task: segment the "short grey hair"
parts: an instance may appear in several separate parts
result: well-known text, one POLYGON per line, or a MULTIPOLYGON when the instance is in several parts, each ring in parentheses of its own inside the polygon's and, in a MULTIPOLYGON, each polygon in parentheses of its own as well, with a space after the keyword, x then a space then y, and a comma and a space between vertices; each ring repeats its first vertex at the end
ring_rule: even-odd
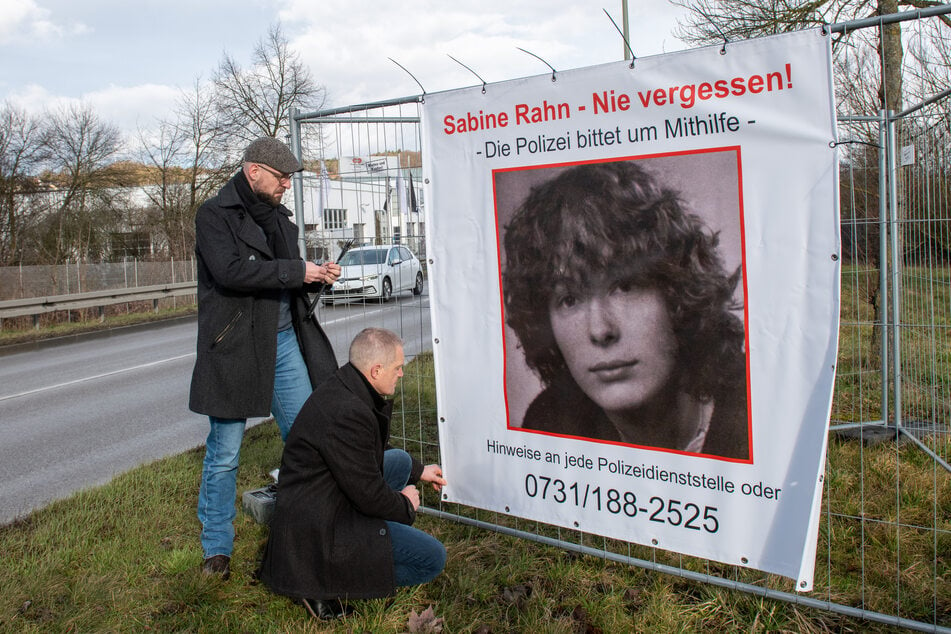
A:
POLYGON ((362 372, 368 372, 373 365, 380 364, 387 365, 395 359, 397 349, 403 347, 403 341, 397 334, 389 330, 378 328, 366 328, 358 333, 351 343, 349 351, 349 362, 362 372))

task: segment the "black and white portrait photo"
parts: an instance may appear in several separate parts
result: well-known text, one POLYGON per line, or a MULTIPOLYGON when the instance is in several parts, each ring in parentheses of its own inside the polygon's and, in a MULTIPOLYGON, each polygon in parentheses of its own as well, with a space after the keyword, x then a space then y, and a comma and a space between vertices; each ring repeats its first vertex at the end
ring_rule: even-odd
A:
POLYGON ((501 281, 505 327, 505 385, 509 428, 740 461, 751 461, 743 273, 742 216, 738 149, 723 149, 623 160, 495 171, 495 202, 500 242, 501 281))

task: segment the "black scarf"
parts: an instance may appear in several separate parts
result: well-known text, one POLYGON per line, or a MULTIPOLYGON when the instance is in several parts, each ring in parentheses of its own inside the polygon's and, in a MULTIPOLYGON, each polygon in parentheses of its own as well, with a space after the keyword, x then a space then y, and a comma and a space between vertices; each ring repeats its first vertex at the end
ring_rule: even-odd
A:
POLYGON ((269 247, 276 258, 281 259, 291 259, 291 255, 287 247, 283 227, 279 220, 280 211, 278 207, 259 198, 252 189, 242 169, 234 176, 234 182, 239 198, 257 225, 263 230, 269 247))

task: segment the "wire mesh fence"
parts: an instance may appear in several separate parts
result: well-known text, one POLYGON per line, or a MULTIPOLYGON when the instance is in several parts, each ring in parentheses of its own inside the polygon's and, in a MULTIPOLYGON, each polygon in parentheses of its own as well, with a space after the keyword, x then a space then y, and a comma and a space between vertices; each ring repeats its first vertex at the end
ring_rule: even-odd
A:
MULTIPOLYGON (((897 146, 909 162, 895 169, 899 218, 889 217, 887 141, 890 122, 875 116, 842 121, 841 205, 843 266, 840 347, 814 592, 796 593, 792 581, 746 569, 477 509, 425 498, 426 511, 437 516, 696 581, 823 610, 924 631, 951 631, 951 476, 943 465, 951 448, 948 430, 951 302, 949 249, 947 120, 938 105, 900 124, 897 146), (899 258, 889 248, 894 230, 902 235, 899 258)), ((308 248, 332 258, 335 247, 348 238, 371 244, 407 243, 425 264, 425 225, 423 209, 418 99, 409 99, 303 115, 297 119, 306 161, 316 175, 304 179, 300 204, 307 227, 308 248)), ((394 440, 426 461, 439 461, 438 426, 431 341, 426 340, 429 304, 426 292, 418 303, 406 302, 401 311, 419 311, 419 319, 407 320, 417 332, 406 333, 399 319, 384 325, 418 341, 403 381, 393 424, 394 440)), ((380 325, 373 309, 360 304, 364 317, 359 326, 380 325)), ((321 319, 334 318, 332 310, 344 307, 324 307, 321 319)), ((460 284, 470 272, 459 271, 460 284)), ((453 213, 440 208, 431 214, 453 213)))
POLYGON ((129 259, 118 262, 86 262, 78 261, 55 265, 43 265, 0 267, 0 300, 19 299, 54 295, 64 295, 95 291, 140 287, 160 284, 196 281, 195 260, 146 260, 129 259))
MULTIPOLYGON (((80 296, 84 293, 148 287, 170 284, 193 283, 197 280, 194 259, 182 260, 147 260, 127 259, 119 262, 96 262, 68 261, 64 264, 0 267, 0 301, 42 298, 46 308, 52 307, 54 302, 50 298, 80 296)), ((105 301, 98 307, 63 310, 55 309, 41 311, 31 316, 5 317, 0 320, 0 330, 14 331, 55 325, 66 322, 100 320, 104 317, 132 313, 151 312, 195 306, 196 294, 180 295, 171 293, 170 296, 154 300, 118 302, 105 301)))
POLYGON ((902 118, 897 124, 896 142, 898 205, 895 229, 900 256, 896 264, 899 317, 899 370, 895 375, 900 378, 895 417, 908 434, 924 444, 947 466, 951 459, 948 440, 951 429, 951 282, 951 135, 951 120, 945 99, 902 118))

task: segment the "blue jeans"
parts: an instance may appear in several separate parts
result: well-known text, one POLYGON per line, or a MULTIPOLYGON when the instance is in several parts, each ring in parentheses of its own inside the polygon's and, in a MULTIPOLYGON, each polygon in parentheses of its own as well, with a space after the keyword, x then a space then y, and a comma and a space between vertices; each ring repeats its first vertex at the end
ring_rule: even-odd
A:
MULTIPOLYGON (((406 586, 423 584, 433 579, 443 570, 446 560, 446 552, 444 547, 438 540, 424 532, 410 526, 390 521, 386 521, 390 534, 393 556, 396 586, 406 586)), ((412 466, 412 461, 408 453, 400 449, 390 449, 384 453, 384 479, 392 489, 399 491, 407 485, 412 466)))
MULTIPOLYGON (((210 430, 207 437, 198 504, 198 518, 202 524, 201 541, 205 558, 220 554, 230 556, 233 548, 236 489, 236 480, 240 451, 247 419, 223 419, 209 416, 210 430)), ((301 407, 312 392, 309 375, 298 345, 295 331, 291 328, 278 333, 275 379, 271 410, 277 422, 283 440, 285 439, 301 407)))

